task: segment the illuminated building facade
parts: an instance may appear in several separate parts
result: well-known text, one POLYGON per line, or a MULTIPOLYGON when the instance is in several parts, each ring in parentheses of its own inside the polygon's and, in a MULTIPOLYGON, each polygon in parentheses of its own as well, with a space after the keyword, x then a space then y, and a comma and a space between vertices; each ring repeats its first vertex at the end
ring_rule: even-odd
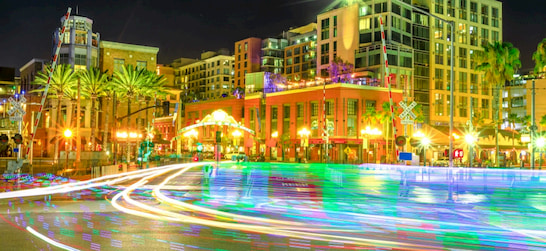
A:
POLYGON ((262 40, 262 53, 261 62, 262 60, 261 67, 262 71, 270 72, 277 74, 282 74, 283 72, 284 49, 288 44, 288 40, 284 38, 267 38, 262 40))
POLYGON ((230 96, 234 86, 234 57, 230 55, 228 50, 224 49, 215 52, 209 51, 201 54, 201 59, 193 62, 186 60, 187 63, 175 68, 176 82, 182 92, 184 102, 193 102, 201 100, 210 100, 224 98, 230 96))
POLYGON ((145 69, 149 71, 156 71, 157 55, 159 51, 159 48, 155 47, 107 41, 100 41, 100 68, 102 72, 106 71, 110 74, 121 69, 123 65, 132 65, 138 69, 145 69))
MULTIPOLYGON (((62 43, 59 56, 58 64, 69 64, 75 69, 88 69, 91 67, 99 67, 99 52, 100 34, 92 31, 93 20, 89 18, 77 15, 71 15, 69 18, 68 25, 62 43)), ((56 48, 58 41, 61 28, 60 28, 54 32, 54 39, 53 44, 56 48)), ((61 26, 65 20, 65 15, 61 19, 61 26)))
POLYGON ((311 23, 311 24, 293 29, 288 31, 288 45, 284 50, 284 75, 287 81, 305 81, 314 80, 316 76, 316 42, 317 36, 316 27, 316 23, 311 23))
POLYGON ((258 38, 253 37, 244 39, 235 43, 234 60, 234 84, 235 88, 245 88, 245 76, 247 73, 258 72, 261 70, 261 54, 262 40, 258 38))

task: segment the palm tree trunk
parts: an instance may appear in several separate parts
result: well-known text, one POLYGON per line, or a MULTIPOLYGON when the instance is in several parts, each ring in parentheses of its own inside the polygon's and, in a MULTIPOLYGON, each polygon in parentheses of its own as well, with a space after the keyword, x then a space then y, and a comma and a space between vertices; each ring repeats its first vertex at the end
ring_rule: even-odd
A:
POLYGON ((91 95, 91 135, 91 144, 92 148, 91 151, 95 151, 96 150, 95 141, 95 105, 96 97, 95 95, 91 95))
POLYGON ((108 98, 105 98, 104 101, 104 105, 105 109, 101 109, 104 111, 105 123, 103 135, 103 151, 107 151, 108 141, 108 137, 109 121, 108 104, 109 106, 108 98))
POLYGON ((62 134, 61 129, 60 123, 61 119, 61 113, 62 99, 62 95, 58 95, 57 100, 58 100, 57 105, 57 113, 56 124, 56 128, 57 134, 56 132, 55 137, 54 154, 53 159, 54 157, 54 162, 55 164, 58 160, 59 156, 59 146, 61 134, 62 134))
POLYGON ((127 116, 127 124, 126 128, 127 132, 127 136, 126 140, 127 146, 127 170, 129 169, 130 155, 130 144, 129 139, 130 125, 131 115, 130 117, 131 111, 131 98, 129 95, 127 98, 127 105, 128 103, 127 109, 128 113, 127 111, 128 118, 127 116))

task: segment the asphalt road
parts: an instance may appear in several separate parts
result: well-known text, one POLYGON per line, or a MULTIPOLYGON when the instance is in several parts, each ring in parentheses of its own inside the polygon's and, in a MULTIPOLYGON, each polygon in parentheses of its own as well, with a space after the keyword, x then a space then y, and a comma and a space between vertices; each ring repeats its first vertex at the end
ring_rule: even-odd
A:
POLYGON ((470 250, 546 250, 546 173, 535 171, 472 169, 422 168, 372 165, 368 166, 249 163, 224 163, 218 167, 214 165, 197 166, 181 165, 143 170, 105 179, 77 183, 52 177, 48 184, 38 180, 24 182, 18 186, 10 182, 4 183, 2 189, 14 191, 0 193, 0 250, 356 250, 432 250, 447 249, 470 250), (28 189, 32 186, 48 188, 28 189))

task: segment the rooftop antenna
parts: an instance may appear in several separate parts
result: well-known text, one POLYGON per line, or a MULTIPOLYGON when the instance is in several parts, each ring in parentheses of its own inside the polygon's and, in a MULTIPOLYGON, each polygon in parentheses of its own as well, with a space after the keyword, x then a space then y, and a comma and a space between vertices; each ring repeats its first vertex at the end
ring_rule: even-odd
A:
POLYGON ((77 4, 76 9, 76 15, 79 15, 79 7, 77 4))

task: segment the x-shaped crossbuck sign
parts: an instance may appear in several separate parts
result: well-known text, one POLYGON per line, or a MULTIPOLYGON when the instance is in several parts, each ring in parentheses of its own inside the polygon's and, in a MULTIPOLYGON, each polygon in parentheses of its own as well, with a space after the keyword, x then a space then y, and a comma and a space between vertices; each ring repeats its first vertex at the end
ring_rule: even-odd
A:
POLYGON ((26 100, 22 95, 21 98, 17 100, 16 100, 11 97, 8 100, 11 104, 12 105, 10 110, 7 111, 9 115, 9 116, 13 118, 12 120, 18 121, 22 119, 22 116, 26 114, 25 110, 23 108, 23 104, 26 103, 26 100))
POLYGON ((399 103, 400 107, 402 107, 403 111, 399 116, 399 117, 403 119, 407 119, 409 117, 414 120, 417 116, 413 113, 413 109, 417 104, 417 103, 413 101, 408 105, 403 101, 402 101, 400 102, 399 103))

